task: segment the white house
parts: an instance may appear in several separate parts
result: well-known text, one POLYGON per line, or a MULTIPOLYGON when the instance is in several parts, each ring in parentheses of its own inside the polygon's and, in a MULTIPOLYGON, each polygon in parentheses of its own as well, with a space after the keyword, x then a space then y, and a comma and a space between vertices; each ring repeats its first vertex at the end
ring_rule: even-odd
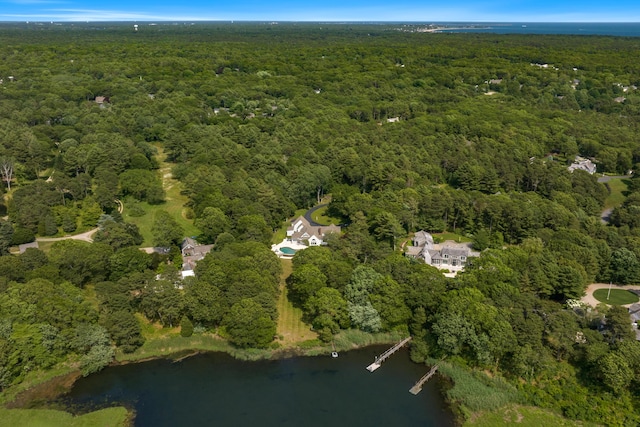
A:
POLYGON ((327 226, 311 225, 309 221, 304 216, 300 216, 292 222, 292 225, 287 230, 287 239, 292 242, 298 243, 310 246, 319 246, 324 244, 324 240, 329 233, 340 233, 341 229, 340 226, 332 225, 327 226))
POLYGON ((412 241, 413 245, 406 248, 406 255, 414 258, 423 260, 426 263, 440 269, 446 269, 452 271, 461 271, 468 261, 470 257, 478 257, 479 253, 471 250, 469 244, 465 243, 457 243, 453 241, 446 241, 441 244, 435 244, 432 235, 424 231, 416 232, 412 241))
POLYGON ((582 170, 587 172, 590 174, 594 174, 596 171, 596 164, 590 160, 579 156, 576 156, 573 163, 567 168, 571 173, 575 170, 582 170))

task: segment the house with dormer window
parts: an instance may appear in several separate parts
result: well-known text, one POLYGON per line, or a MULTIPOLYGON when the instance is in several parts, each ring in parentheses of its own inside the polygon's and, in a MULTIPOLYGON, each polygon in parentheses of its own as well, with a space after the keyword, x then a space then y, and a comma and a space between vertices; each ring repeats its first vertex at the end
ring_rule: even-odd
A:
POLYGON ((300 216, 293 221, 291 225, 287 230, 287 239, 293 242, 309 246, 319 246, 324 244, 324 241, 327 235, 331 233, 340 233, 342 227, 335 225, 324 226, 316 225, 311 225, 309 221, 304 216, 300 216))
POLYGON ((467 263, 470 257, 478 257, 479 253, 471 250, 470 245, 466 243, 457 243, 453 241, 446 241, 440 244, 436 244, 431 234, 424 231, 415 232, 412 242, 413 245, 406 248, 405 255, 422 260, 426 263, 440 269, 454 271, 461 271, 467 263))

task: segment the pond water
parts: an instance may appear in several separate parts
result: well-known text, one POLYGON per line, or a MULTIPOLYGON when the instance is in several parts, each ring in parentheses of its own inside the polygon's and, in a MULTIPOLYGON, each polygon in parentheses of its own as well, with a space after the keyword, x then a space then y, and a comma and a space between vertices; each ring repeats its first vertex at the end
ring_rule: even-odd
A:
POLYGON ((244 362, 236 360, 223 353, 206 353, 187 358, 177 362, 163 359, 108 368, 99 373, 77 381, 70 392, 56 401, 75 412, 81 412, 114 405, 124 405, 135 410, 134 426, 331 426, 449 426, 454 426, 453 418, 440 395, 437 380, 430 380, 419 395, 415 396, 408 391, 418 379, 428 371, 427 367, 410 363, 406 349, 396 353, 375 372, 370 374, 365 368, 387 347, 376 346, 340 354, 338 358, 328 356, 291 358, 271 361, 244 362))

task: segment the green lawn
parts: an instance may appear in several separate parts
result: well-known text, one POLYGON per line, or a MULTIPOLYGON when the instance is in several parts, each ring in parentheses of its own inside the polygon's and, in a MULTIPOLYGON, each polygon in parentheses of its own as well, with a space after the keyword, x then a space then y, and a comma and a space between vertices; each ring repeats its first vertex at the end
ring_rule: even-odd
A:
POLYGON ((232 348, 228 342, 218 337, 211 333, 197 333, 189 337, 181 337, 179 327, 167 328, 163 327, 158 323, 149 322, 142 314, 137 313, 136 316, 141 327, 142 333, 145 339, 145 343, 133 353, 126 354, 118 351, 116 354, 116 361, 130 361, 141 360, 156 357, 161 357, 181 353, 188 351, 225 351, 229 352, 232 348))
POLYGON ((281 259, 283 270, 280 286, 281 292, 278 302, 278 312, 277 333, 281 340, 281 344, 286 346, 310 340, 317 339, 317 334, 310 330, 310 326, 302 321, 302 310, 294 306, 288 298, 288 294, 285 281, 292 271, 292 261, 287 259, 281 259))
POLYGON ((614 208, 621 205, 624 201, 628 192, 628 188, 627 185, 628 179, 613 178, 606 183, 610 191, 610 193, 605 201, 605 208, 614 208))
POLYGON ((606 304, 613 305, 621 305, 632 304, 638 302, 639 300, 638 296, 626 290, 620 289, 612 289, 608 301, 607 297, 609 290, 608 288, 603 288, 595 291, 593 295, 597 300, 606 304))
POLYGON ((194 226, 192 221, 185 218, 184 213, 184 203, 187 199, 169 199, 169 192, 167 192, 167 202, 159 205, 150 205, 145 202, 138 203, 145 211, 145 215, 135 217, 127 214, 127 205, 125 202, 123 217, 125 221, 133 223, 137 225, 144 240, 142 244, 143 247, 153 246, 151 229, 153 225, 155 212, 162 210, 169 212, 172 216, 183 229, 185 236, 196 236, 201 232, 194 226))
POLYGON ((327 212, 328 206, 325 206, 313 212, 311 216, 313 221, 319 224, 324 225, 339 225, 342 221, 338 218, 331 217, 326 214, 327 212))
POLYGON ((0 408, 0 427, 86 427, 123 427, 128 424, 129 414, 127 410, 123 407, 114 407, 100 410, 77 416, 71 414, 63 411, 44 409, 8 409, 0 408))
POLYGON ((38 248, 44 252, 48 254, 50 251, 53 244, 57 242, 51 241, 43 241, 45 242, 40 241, 39 243, 38 241, 38 248))
POLYGON ((498 410, 476 414, 468 421, 463 424, 463 427, 496 427, 507 426, 530 427, 554 426, 563 427, 579 427, 594 426, 594 424, 569 420, 550 411, 534 407, 514 405, 509 405, 498 410))
POLYGON ((432 233, 433 237, 438 239, 441 241, 452 240, 459 243, 467 243, 472 241, 473 240, 469 238, 455 233, 449 232, 445 232, 443 233, 432 233))
MULTIPOLYGON (((287 229, 290 225, 291 221, 287 219, 281 226, 274 234, 272 238, 272 243, 275 244, 282 242, 285 238, 287 229)), ((302 215, 306 212, 306 209, 299 209, 295 211, 293 218, 296 218, 302 215)))
POLYGON ((118 361, 135 361, 186 353, 193 353, 199 351, 210 351, 227 352, 232 353, 233 348, 227 341, 210 334, 195 334, 190 337, 182 337, 178 333, 159 337, 147 338, 143 346, 138 349, 133 353, 126 354, 119 352, 115 355, 118 361))

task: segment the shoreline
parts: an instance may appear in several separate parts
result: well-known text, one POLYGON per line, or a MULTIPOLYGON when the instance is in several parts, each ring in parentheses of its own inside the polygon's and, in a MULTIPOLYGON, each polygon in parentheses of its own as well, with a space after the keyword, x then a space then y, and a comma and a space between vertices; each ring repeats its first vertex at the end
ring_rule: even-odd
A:
MULTIPOLYGON (((266 350, 257 357, 252 351, 257 349, 239 349, 231 347, 227 351, 219 349, 215 350, 208 350, 197 348, 176 350, 160 355, 123 360, 115 360, 104 368, 137 363, 142 363, 154 360, 163 359, 176 363, 191 357, 206 353, 225 353, 237 360, 247 362, 262 360, 272 360, 302 357, 329 357, 333 348, 327 345, 309 348, 291 347, 266 350)), ((4 404, 4 408, 15 410, 33 410, 49 409, 65 412, 77 417, 85 415, 94 411, 87 412, 75 411, 71 408, 55 406, 51 402, 69 391, 78 379, 82 378, 79 370, 74 369, 69 372, 63 373, 38 384, 34 384, 28 388, 17 393, 11 401, 4 404)), ((451 386, 452 379, 438 372, 437 378, 439 392, 447 409, 451 414, 457 426, 461 425, 464 421, 456 403, 451 401, 447 397, 446 392, 451 386)), ((351 343, 350 348, 339 347, 338 351, 345 352, 375 346, 381 346, 397 342, 395 336, 387 334, 382 336, 369 336, 371 340, 362 344, 351 343)), ((129 427, 134 424, 135 412, 130 406, 118 405, 126 410, 127 418, 123 426, 129 427)), ((427 363, 418 363, 411 361, 417 364, 422 365, 427 363)))
MULTIPOLYGON (((295 346, 267 349, 260 349, 250 348, 244 349, 233 347, 225 340, 217 338, 220 342, 220 348, 203 348, 197 344, 192 347, 187 347, 174 349, 170 348, 158 354, 149 355, 143 354, 122 359, 115 359, 104 368, 163 359, 170 360, 175 363, 202 353, 214 352, 225 353, 237 360, 249 362, 260 360, 273 360, 300 357, 308 357, 327 356, 331 354, 333 348, 327 344, 305 348, 295 346)), ((80 371, 75 367, 69 366, 55 376, 45 379, 41 382, 35 381, 25 389, 20 390, 21 383, 6 389, 0 394, 0 406, 9 409, 51 408, 46 405, 42 405, 43 401, 52 400, 64 394, 71 389, 77 380, 82 377, 80 371)), ((397 337, 394 333, 376 334, 378 335, 366 334, 368 341, 360 345, 349 340, 350 347, 340 346, 336 349, 341 352, 360 349, 372 346, 390 344, 397 342, 397 337)))

